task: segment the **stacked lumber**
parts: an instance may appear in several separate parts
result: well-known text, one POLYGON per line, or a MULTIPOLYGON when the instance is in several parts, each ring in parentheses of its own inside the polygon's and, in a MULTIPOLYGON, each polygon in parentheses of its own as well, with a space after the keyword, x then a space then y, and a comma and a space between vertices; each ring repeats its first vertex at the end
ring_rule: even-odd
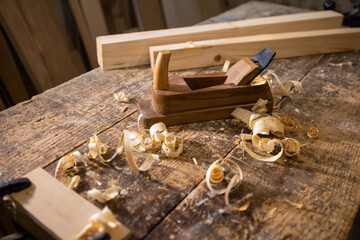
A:
MULTIPOLYGON (((342 25, 343 15, 332 11, 321 11, 319 12, 301 13, 288 15, 268 17, 205 25, 144 32, 103 36, 97 38, 97 47, 98 63, 103 70, 107 70, 125 67, 150 64, 149 47, 158 45, 180 43, 191 41, 199 41, 216 39, 248 36, 264 34, 294 32, 338 28, 342 25)), ((258 49, 266 47, 264 46, 258 49)))
POLYGON ((107 26, 105 20, 101 5, 100 0, 69 0, 70 6, 72 10, 76 23, 88 57, 91 68, 99 67, 96 60, 96 44, 95 40, 97 36, 106 35, 108 34, 107 26))
POLYGON ((50 0, 39 0, 35 1, 19 0, 0 0, 0 20, 7 36, 8 36, 26 71, 30 77, 37 91, 40 92, 58 85, 79 75, 85 71, 85 67, 81 59, 80 53, 71 47, 66 35, 63 30, 54 5, 54 2, 50 0))
POLYGON ((150 47, 151 66, 154 70, 154 62, 157 56, 160 51, 167 51, 171 52, 171 60, 169 66, 169 70, 175 70, 200 67, 217 65, 222 64, 227 60, 234 63, 245 57, 250 57, 254 55, 261 49, 265 47, 269 47, 277 53, 275 58, 284 58, 309 55, 349 51, 360 49, 360 28, 335 29, 312 31, 293 32, 251 36, 235 38, 218 39, 188 43, 184 43, 168 45, 150 47))

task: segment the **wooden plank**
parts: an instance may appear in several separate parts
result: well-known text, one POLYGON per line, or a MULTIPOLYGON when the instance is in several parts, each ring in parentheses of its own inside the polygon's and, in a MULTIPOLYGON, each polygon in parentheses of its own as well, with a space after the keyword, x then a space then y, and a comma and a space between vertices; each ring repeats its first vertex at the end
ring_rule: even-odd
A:
MULTIPOLYGON (((315 239, 346 239, 359 206, 360 192, 360 137, 358 131, 353 130, 360 128, 360 124, 357 120, 360 116, 360 103, 356 100, 359 96, 360 82, 355 80, 360 73, 358 66, 360 53, 356 52, 325 55, 305 77, 302 81, 305 90, 303 94, 293 94, 283 102, 281 112, 298 119, 301 125, 300 131, 286 135, 298 139, 301 144, 301 152, 298 157, 281 159, 274 163, 264 163, 251 158, 239 145, 227 157, 237 162, 243 170, 244 179, 240 187, 229 196, 233 204, 247 194, 252 193, 249 209, 244 212, 234 212, 225 206, 223 195, 214 196, 210 194, 204 180, 181 202, 145 239, 171 238, 178 239, 198 238, 205 239, 315 239), (321 131, 319 137, 313 140, 306 137, 306 130, 313 125, 321 131), (287 201, 304 205, 300 210, 291 205, 287 201)), ((276 60, 276 73, 280 72, 283 79, 290 79, 297 74, 292 67, 276 60)))
POLYGON ((1 0, 0 17, 2 25, 6 33, 9 38, 34 84, 38 92, 41 92, 64 82, 84 72, 85 68, 84 65, 75 65, 76 61, 72 58, 66 37, 62 29, 55 9, 52 1, 48 0, 44 1, 8 0, 1 0))
POLYGON ((340 52, 355 50, 360 48, 360 28, 336 29, 296 32, 280 33, 262 35, 241 37, 237 38, 228 38, 203 41, 150 47, 150 52, 152 67, 157 55, 159 51, 171 51, 171 56, 169 70, 174 70, 199 67, 218 65, 222 64, 227 60, 234 63, 238 61, 243 57, 250 57, 254 55, 265 47, 269 47, 276 52, 275 58, 282 58, 300 56, 321 54, 325 53, 340 52))
POLYGON ((108 34, 107 26, 105 20, 101 5, 100 0, 88 0, 84 1, 80 0, 70 0, 69 2, 72 11, 84 45, 90 64, 91 68, 99 67, 96 60, 96 37, 101 35, 108 34))
MULTIPOLYGON (((31 187, 25 190, 15 193, 10 194, 11 197, 15 202, 19 208, 19 211, 23 211, 23 214, 28 215, 45 229, 47 229, 54 239, 74 239, 89 222, 91 216, 97 213, 101 212, 101 210, 58 181, 44 170, 40 168, 38 168, 26 175, 32 183, 31 187)), ((120 232, 111 232, 110 235, 116 239, 124 239, 130 236, 130 231, 119 222, 120 228, 120 232)))
POLYGON ((99 65, 103 70, 107 70, 124 67, 146 64, 150 64, 150 58, 148 52, 148 47, 153 46, 190 41, 196 41, 220 38, 255 35, 259 34, 283 32, 338 28, 342 22, 342 15, 331 11, 324 11, 312 13, 303 13, 281 16, 268 17, 223 23, 163 30, 125 34, 104 36, 97 38, 97 52, 99 65))
POLYGON ((165 28, 165 23, 163 18, 163 14, 160 2, 160 0, 133 0, 133 5, 135 9, 135 12, 138 26, 140 31, 149 30, 154 30, 161 29, 165 28))

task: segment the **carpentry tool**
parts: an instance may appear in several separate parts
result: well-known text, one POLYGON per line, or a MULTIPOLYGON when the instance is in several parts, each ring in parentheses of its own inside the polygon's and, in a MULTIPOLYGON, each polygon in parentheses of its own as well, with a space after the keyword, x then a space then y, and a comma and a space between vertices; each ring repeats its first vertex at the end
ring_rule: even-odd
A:
MULTIPOLYGON (((29 188, 32 184, 32 183, 28 177, 24 177, 22 178, 18 178, 7 180, 0 182, 0 198, 1 198, 6 195, 13 193, 17 193, 25 189, 29 188)), ((110 238, 109 234, 103 232, 101 233, 96 233, 86 238, 86 240, 109 240, 110 238)), ((18 239, 24 239, 22 234, 16 233, 18 234, 10 235, 9 235, 4 238, 13 240, 18 239)))
POLYGON ((1 182, 0 183, 0 198, 11 193, 18 192, 31 186, 31 183, 29 179, 25 177, 26 178, 17 178, 10 180, 5 180, 1 182))
POLYGON ((141 121, 144 127, 148 128, 156 122, 163 122, 167 125, 186 123, 218 119, 227 118, 236 107, 240 107, 249 109, 261 98, 268 101, 267 107, 268 111, 272 111, 273 105, 272 93, 267 81, 258 75, 268 66, 268 65, 275 56, 275 52, 268 48, 266 48, 250 59, 248 57, 244 57, 227 71, 227 73, 219 73, 200 75, 180 77, 168 79, 168 68, 170 57, 170 51, 164 51, 159 53, 155 64, 152 91, 152 100, 145 100, 138 103, 139 110, 142 115, 141 121))

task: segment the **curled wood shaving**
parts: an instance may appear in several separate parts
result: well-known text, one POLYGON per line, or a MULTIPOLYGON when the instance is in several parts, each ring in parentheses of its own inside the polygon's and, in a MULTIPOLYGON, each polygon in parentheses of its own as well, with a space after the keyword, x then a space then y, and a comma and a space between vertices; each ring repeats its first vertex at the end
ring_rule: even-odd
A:
POLYGON ((238 211, 243 211, 247 210, 250 205, 250 201, 251 200, 247 199, 253 195, 252 193, 248 194, 239 201, 243 203, 240 207, 233 207, 230 203, 229 199, 229 195, 234 186, 235 185, 236 185, 239 180, 239 175, 234 175, 230 181, 225 192, 225 204, 230 208, 233 210, 238 211))
POLYGON ((108 150, 109 146, 105 144, 102 144, 101 140, 98 138, 96 134, 90 138, 88 146, 89 150, 89 153, 86 154, 86 158, 87 157, 90 159, 96 159, 97 156, 102 154, 106 154, 107 150, 108 150))
POLYGON ((251 109, 251 110, 253 113, 257 113, 262 115, 266 113, 268 110, 266 106, 266 105, 268 102, 268 100, 264 100, 260 98, 251 109))
POLYGON ((224 63, 222 70, 222 72, 227 72, 229 68, 231 62, 228 60, 227 59, 224 63))
POLYGON ((89 197, 102 203, 104 203, 114 198, 118 195, 120 188, 115 186, 112 186, 102 191, 94 188, 86 192, 89 197))
POLYGON ((97 213, 90 217, 90 223, 86 225, 76 237, 77 240, 84 239, 96 233, 100 233, 105 232, 109 234, 112 240, 113 239, 117 239, 121 230, 120 225, 116 220, 113 214, 110 209, 106 206, 101 212, 97 213))
POLYGON ((281 141, 284 143, 284 151, 285 155, 291 157, 299 154, 300 150, 300 144, 296 139, 290 138, 286 138, 281 141))
MULTIPOLYGON (((293 156, 299 154, 300 150, 300 145, 298 141, 294 139, 286 138, 282 140, 278 139, 274 139, 266 137, 260 137, 260 135, 268 135, 272 134, 276 137, 280 138, 284 137, 285 133, 284 125, 277 117, 269 116, 263 117, 259 114, 252 114, 252 112, 242 108, 238 108, 233 111, 232 115, 236 118, 248 124, 249 128, 253 131, 252 135, 248 134, 241 134, 240 137, 242 145, 245 151, 251 156, 261 161, 271 162, 275 161, 281 157, 284 152, 286 156, 293 156), (280 146, 281 150, 275 155, 271 156, 262 156, 252 151, 246 144, 246 140, 252 140, 253 145, 256 149, 270 153, 274 151, 276 145, 280 146)), ((238 139, 235 143, 239 144, 238 139)))
POLYGON ((213 183, 217 183, 223 180, 224 178, 224 171, 222 169, 220 165, 215 165, 210 174, 210 181, 213 183))
POLYGON ((148 171, 152 164, 155 160, 159 160, 159 156, 155 154, 149 154, 145 160, 140 167, 137 164, 134 159, 132 152, 132 147, 130 143, 129 136, 130 132, 126 130, 124 130, 122 136, 123 141, 125 146, 125 152, 127 159, 128 162, 131 168, 138 171, 148 171))
POLYGON ((96 134, 94 136, 90 138, 90 141, 88 146, 89 148, 89 152, 86 156, 90 159, 95 159, 98 157, 102 162, 107 163, 111 162, 118 154, 122 152, 123 148, 122 140, 120 138, 120 141, 116 151, 113 155, 113 156, 108 159, 104 159, 102 156, 102 154, 106 154, 107 150, 108 150, 109 146, 106 145, 101 143, 101 141, 96 134))
POLYGON ((287 81, 284 86, 277 75, 273 72, 272 71, 268 71, 263 77, 264 78, 269 81, 269 80, 272 81, 274 77, 280 88, 282 97, 283 96, 289 96, 290 90, 291 92, 291 87, 293 86, 295 90, 302 91, 303 89, 301 82, 297 81, 287 81))
POLYGON ((311 127, 307 132, 307 136, 312 139, 313 139, 317 138, 319 134, 319 130, 317 128, 313 127, 311 127))
POLYGON ((270 116, 268 117, 264 117, 260 118, 254 123, 253 132, 253 136, 260 134, 267 135, 270 133, 278 137, 283 137, 284 135, 284 128, 282 124, 277 118, 270 116))
POLYGON ((283 146, 282 142, 278 139, 273 139, 267 142, 269 143, 266 143, 272 146, 276 146, 274 145, 277 144, 281 146, 281 148, 280 152, 275 155, 271 156, 262 156, 255 153, 248 148, 245 142, 245 138, 243 134, 241 134, 242 141, 241 141, 244 148, 247 153, 254 158, 261 161, 269 162, 273 162, 277 160, 282 156, 283 152, 283 146))
POLYGON ((217 175, 216 171, 219 171, 219 164, 224 161, 225 162, 227 162, 235 166, 237 170, 239 178, 237 178, 238 180, 232 187, 232 189, 236 188, 240 183, 242 181, 243 177, 242 171, 238 164, 231 160, 226 158, 224 159, 220 159, 213 162, 208 169, 206 175, 206 180, 207 186, 212 193, 217 194, 223 194, 228 189, 226 188, 218 189, 214 189, 211 184, 212 180, 211 180, 212 178, 214 182, 214 175, 217 175), (213 173, 214 171, 215 171, 215 173, 213 173))
POLYGON ((76 151, 67 156, 62 157, 59 161, 56 167, 55 172, 55 178, 59 177, 58 176, 59 171, 67 171, 74 167, 76 167, 77 163, 77 160, 79 160, 84 163, 85 166, 87 166, 87 164, 84 159, 80 152, 76 151))
POLYGON ((73 189, 73 188, 77 188, 80 182, 80 177, 79 175, 75 175, 72 179, 68 187, 68 188, 73 189))
POLYGON ((121 102, 128 103, 129 101, 128 97, 124 94, 126 93, 120 92, 116 93, 113 94, 115 95, 113 95, 115 99, 119 102, 121 102))
POLYGON ((233 117, 239 120, 240 120, 246 124, 249 125, 251 115, 253 114, 252 112, 246 109, 240 108, 236 108, 231 114, 233 117))
POLYGON ((182 153, 183 149, 183 140, 181 139, 177 139, 174 134, 170 133, 168 133, 165 137, 164 141, 162 145, 161 152, 164 154, 168 157, 177 157, 182 153))

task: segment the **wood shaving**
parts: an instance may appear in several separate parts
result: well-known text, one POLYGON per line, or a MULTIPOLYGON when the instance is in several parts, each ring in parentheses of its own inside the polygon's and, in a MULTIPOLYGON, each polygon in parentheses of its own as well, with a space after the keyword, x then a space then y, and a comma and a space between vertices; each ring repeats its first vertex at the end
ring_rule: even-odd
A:
POLYGON ((259 114, 264 115, 268 110, 266 106, 268 104, 268 100, 264 100, 260 98, 251 109, 252 112, 255 113, 259 114))
POLYGON ((90 138, 90 141, 88 146, 89 148, 89 153, 85 155, 90 159, 95 159, 98 157, 102 162, 107 163, 111 162, 118 154, 122 152, 123 148, 122 140, 120 139, 119 145, 118 145, 117 149, 113 155, 113 156, 108 159, 104 159, 102 155, 106 153, 109 147, 108 145, 103 144, 96 134, 94 136, 90 138))
POLYGON ((232 187, 232 189, 236 188, 240 183, 242 181, 243 177, 242 171, 238 164, 231 160, 226 158, 224 159, 220 159, 213 162, 208 169, 206 175, 206 180, 207 186, 212 193, 217 194, 222 194, 226 192, 227 188, 223 188, 219 190, 213 188, 211 182, 211 178, 215 176, 214 175, 213 170, 218 171, 219 166, 221 162, 227 162, 233 165, 234 165, 237 170, 237 175, 240 177, 236 179, 238 180, 232 187))
POLYGON ((289 205, 297 209, 302 209, 303 205, 303 204, 293 202, 289 200, 285 200, 289 205))
POLYGON ((279 119, 280 121, 284 126, 285 131, 289 132, 293 132, 298 131, 301 127, 299 121, 295 118, 293 118, 289 116, 277 114, 273 114, 273 116, 279 119))
POLYGON ((68 187, 68 188, 72 189, 77 188, 80 182, 80 177, 79 175, 75 175, 72 179, 68 187))
POLYGON ((302 91, 303 89, 302 83, 298 81, 287 81, 284 86, 279 78, 274 72, 270 71, 269 71, 262 77, 264 78, 268 81, 273 81, 273 79, 275 79, 279 86, 281 91, 281 95, 284 96, 289 96, 292 86, 293 86, 295 90, 302 91))
POLYGON ((67 171, 74 167, 76 167, 78 159, 79 160, 86 166, 87 166, 87 164, 84 159, 80 152, 76 151, 67 156, 62 157, 59 161, 56 167, 55 172, 55 178, 57 178, 60 171, 67 171))
POLYGON ((239 201, 243 203, 240 207, 235 207, 230 204, 229 197, 230 192, 235 189, 239 186, 243 178, 242 171, 238 164, 233 161, 229 159, 219 159, 211 164, 207 171, 206 176, 206 180, 207 186, 212 194, 223 194, 224 192, 225 204, 231 209, 237 211, 244 211, 249 208, 250 202, 248 198, 252 196, 252 193, 248 194, 239 201), (219 183, 228 178, 228 176, 224 179, 224 171, 220 165, 223 162, 227 162, 235 166, 237 170, 237 174, 232 177, 229 183, 226 188, 218 189, 214 189, 211 184, 219 183))
POLYGON ((248 154, 254 158, 261 161, 268 162, 274 162, 277 160, 282 156, 283 152, 283 146, 282 142, 278 139, 274 139, 268 142, 268 144, 275 145, 275 144, 279 144, 281 147, 281 149, 279 153, 275 155, 271 156, 262 156, 255 153, 248 148, 245 142, 246 141, 243 134, 242 135, 242 143, 243 147, 248 154))
POLYGON ((118 239, 121 233, 120 232, 121 230, 120 225, 116 220, 113 214, 110 209, 106 206, 102 211, 93 215, 90 219, 90 223, 86 225, 76 237, 76 240, 84 239, 96 233, 102 233, 104 232, 110 235, 111 239, 118 239))
POLYGON ((210 180, 212 183, 216 183, 221 182, 224 178, 224 173, 220 165, 215 165, 212 170, 210 174, 210 180))
POLYGON ((132 147, 130 143, 129 136, 130 132, 126 130, 124 130, 122 136, 123 141, 125 146, 125 152, 127 159, 128 162, 131 168, 138 171, 148 171, 154 161, 155 160, 159 160, 159 156, 155 154, 148 154, 147 158, 145 160, 140 167, 136 163, 132 154, 132 147))
POLYGON ((90 138, 88 146, 89 150, 89 153, 85 154, 86 157, 90 159, 96 159, 97 156, 102 154, 106 154, 107 150, 108 150, 109 146, 105 144, 102 144, 101 140, 98 138, 96 134, 90 138))
POLYGON ((88 191, 87 190, 87 195, 91 198, 98 201, 102 203, 104 203, 118 196, 118 194, 120 190, 120 188, 115 186, 113 186, 101 191, 102 190, 95 189, 95 188, 88 191))
POLYGON ((319 134, 319 130, 317 128, 313 127, 311 127, 307 132, 307 136, 312 139, 313 139, 317 138, 319 134))
POLYGON ((119 102, 128 103, 129 101, 128 97, 124 94, 126 93, 121 92, 117 92, 119 93, 114 93, 114 95, 113 95, 115 99, 119 102))
MULTIPOLYGON (((252 130, 252 134, 241 134, 240 137, 242 145, 244 149, 249 155, 258 160, 268 162, 273 162, 277 160, 285 153, 286 156, 293 156, 299 154, 300 150, 300 145, 298 141, 294 139, 286 138, 282 140, 278 139, 277 138, 283 138, 285 134, 285 130, 284 125, 277 117, 269 116, 262 117, 260 114, 254 114, 250 111, 242 108, 236 108, 231 115, 247 124, 250 129, 252 130), (269 153, 273 152, 275 150, 275 146, 280 146, 280 151, 275 155, 267 156, 263 156, 256 153, 251 150, 246 144, 246 140, 252 140, 253 146, 257 149, 269 153), (262 137, 264 135, 270 136, 271 133, 276 138, 262 137)), ((239 139, 234 143, 238 144, 240 143, 239 139)))
POLYGON ((128 106, 124 106, 123 108, 122 106, 121 112, 125 112, 128 108, 128 106))
POLYGON ((224 63, 222 70, 222 72, 227 72, 229 68, 231 62, 228 60, 227 59, 224 63))
POLYGON ((231 209, 235 211, 246 211, 250 205, 250 201, 249 198, 254 194, 250 193, 243 197, 240 201, 240 202, 244 203, 239 207, 234 207, 234 206, 230 204, 229 197, 231 190, 238 180, 239 176, 238 175, 234 175, 230 181, 230 182, 228 185, 224 197, 225 195, 225 204, 231 209))
POLYGON ((196 158, 194 156, 192 159, 195 165, 198 166, 199 166, 196 158))
POLYGON ((291 157, 299 154, 300 150, 300 143, 295 139, 290 138, 286 138, 281 141, 284 143, 284 151, 285 155, 291 157))
POLYGON ((236 108, 231 114, 233 117, 239 120, 240 120, 249 126, 250 118, 253 113, 250 111, 246 109, 240 108, 236 108))

